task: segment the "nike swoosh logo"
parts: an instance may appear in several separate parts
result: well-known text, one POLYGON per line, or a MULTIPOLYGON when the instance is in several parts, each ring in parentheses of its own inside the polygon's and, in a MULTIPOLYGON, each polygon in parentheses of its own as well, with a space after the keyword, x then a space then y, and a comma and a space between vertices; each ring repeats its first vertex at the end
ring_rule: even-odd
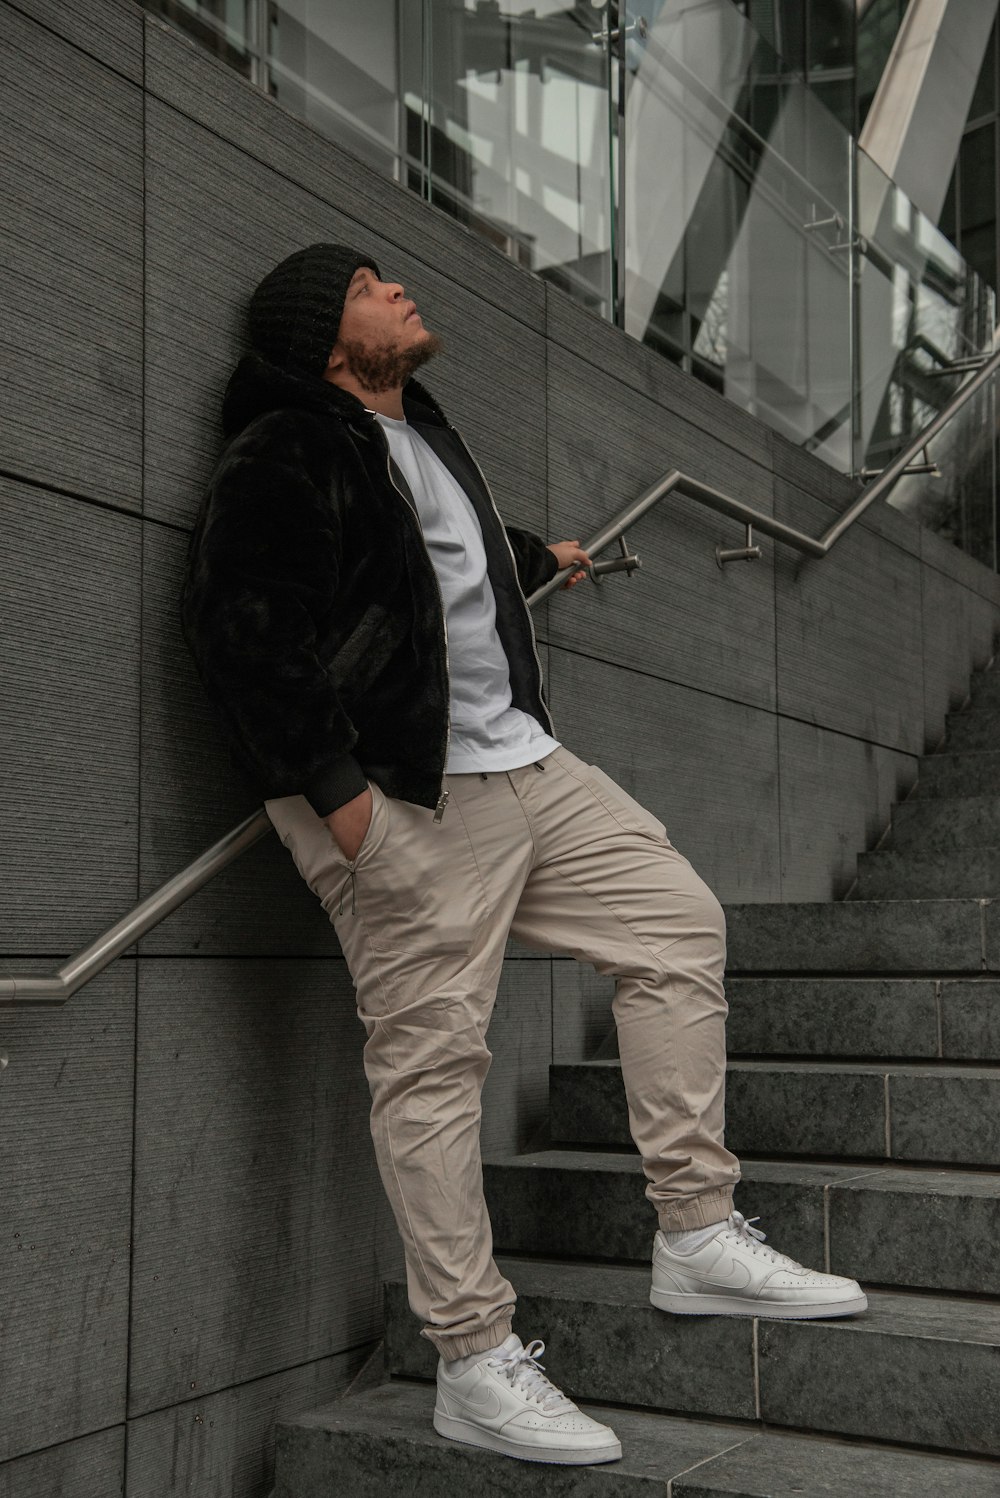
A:
POLYGON ((500 1416, 503 1406, 499 1395, 493 1390, 480 1384, 475 1390, 470 1390, 468 1394, 459 1397, 452 1391, 449 1396, 458 1403, 463 1404, 473 1410, 483 1419, 492 1420, 500 1416))
POLYGON ((713 1285, 727 1289, 743 1290, 749 1286, 752 1276, 749 1268, 732 1258, 724 1274, 719 1268, 710 1273, 683 1265, 678 1257, 668 1262, 670 1270, 709 1285, 713 1285))

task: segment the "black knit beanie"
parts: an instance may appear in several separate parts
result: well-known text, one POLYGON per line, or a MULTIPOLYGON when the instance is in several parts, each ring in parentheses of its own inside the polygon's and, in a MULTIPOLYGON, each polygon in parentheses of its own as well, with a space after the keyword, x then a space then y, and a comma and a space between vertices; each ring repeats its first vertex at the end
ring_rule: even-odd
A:
POLYGON ((349 282, 359 267, 367 267, 380 274, 373 259, 350 247, 336 244, 317 243, 289 255, 266 275, 252 293, 248 307, 248 327, 251 346, 272 363, 294 374, 322 376, 338 333, 349 282))

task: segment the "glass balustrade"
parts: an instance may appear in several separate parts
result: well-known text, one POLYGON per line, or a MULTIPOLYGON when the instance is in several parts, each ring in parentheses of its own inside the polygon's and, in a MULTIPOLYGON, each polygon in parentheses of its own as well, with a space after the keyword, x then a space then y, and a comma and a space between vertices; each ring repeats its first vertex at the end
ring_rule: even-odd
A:
MULTIPOLYGON (((615 0, 373 0, 362 7, 316 0, 149 0, 148 8, 169 19, 317 129, 409 187, 516 259, 844 473, 866 477, 887 463, 942 406, 993 338, 996 297, 944 237, 863 152, 817 91, 768 44, 732 0, 637 0, 628 12, 615 0)), ((976 397, 949 439, 935 439, 939 475, 906 478, 890 498, 984 560, 996 560, 996 406, 991 389, 976 397)))

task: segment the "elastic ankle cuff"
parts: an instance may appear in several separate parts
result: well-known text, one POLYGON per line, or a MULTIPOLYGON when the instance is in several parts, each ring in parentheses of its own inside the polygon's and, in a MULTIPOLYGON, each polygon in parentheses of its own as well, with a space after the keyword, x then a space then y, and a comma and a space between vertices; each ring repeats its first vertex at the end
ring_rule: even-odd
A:
POLYGON ((500 1346, 512 1332, 512 1317, 493 1323, 480 1331, 463 1335, 441 1335, 428 1328, 422 1330, 421 1335, 427 1338, 446 1362, 500 1346))
POLYGON ((705 1193, 676 1205, 663 1205, 658 1209, 659 1225, 663 1232, 689 1230, 705 1227, 726 1219, 733 1210, 733 1188, 721 1188, 714 1191, 705 1193))

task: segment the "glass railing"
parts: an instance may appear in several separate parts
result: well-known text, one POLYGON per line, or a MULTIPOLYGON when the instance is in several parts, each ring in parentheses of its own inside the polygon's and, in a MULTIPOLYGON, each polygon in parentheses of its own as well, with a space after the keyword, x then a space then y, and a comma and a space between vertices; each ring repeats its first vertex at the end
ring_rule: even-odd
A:
MULTIPOLYGON (((842 472, 861 476, 883 467, 946 402, 969 364, 990 344, 996 319, 994 293, 863 152, 833 114, 728 0, 636 0, 642 9, 621 14, 615 0, 370 0, 365 6, 288 0, 148 0, 148 8, 179 25, 314 127, 426 198, 509 254, 842 472)), ((983 559, 996 556, 995 442, 992 397, 983 394, 963 418, 975 425, 915 502, 908 479, 892 498, 983 559)))

